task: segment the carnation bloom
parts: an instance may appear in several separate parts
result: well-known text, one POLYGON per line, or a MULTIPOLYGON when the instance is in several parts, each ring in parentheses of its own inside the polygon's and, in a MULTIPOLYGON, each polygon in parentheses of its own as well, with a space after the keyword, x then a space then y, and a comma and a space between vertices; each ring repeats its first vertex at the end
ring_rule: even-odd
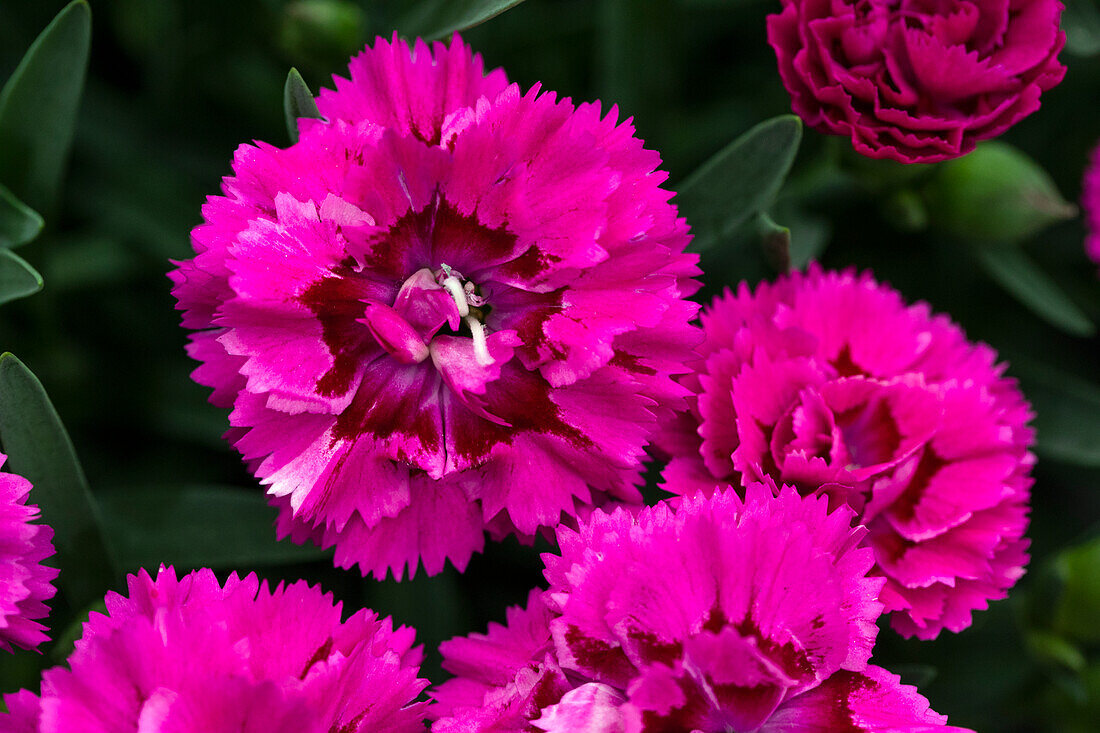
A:
POLYGON ((684 299, 696 290, 697 257, 683 252, 690 236, 663 188, 658 154, 643 148, 629 124, 591 104, 574 105, 536 87, 524 94, 498 70, 484 75, 482 61, 455 36, 450 45, 378 41, 351 62, 350 76, 317 98, 323 120, 299 120, 300 141, 288 149, 242 145, 221 197, 210 197, 192 237, 197 256, 172 273, 185 327, 198 329, 188 351, 201 362, 195 380, 214 388, 212 403, 232 408, 230 436, 281 509, 280 534, 336 546, 336 563, 399 578, 422 558, 427 573, 438 573, 447 557, 460 569, 484 543, 484 532, 529 534, 608 501, 639 502, 640 456, 657 417, 683 407, 684 391, 670 376, 684 372, 682 354, 702 338, 690 323, 698 307, 684 299))
POLYGON ((414 631, 362 609, 341 623, 341 606, 317 587, 300 582, 271 589, 252 574, 243 579, 230 575, 223 588, 210 570, 195 571, 178 580, 172 568, 162 568, 155 581, 144 571, 128 578, 129 597, 111 593, 106 596, 107 615, 92 613, 65 667, 50 668, 43 673, 40 698, 27 691, 4 697, 11 714, 0 716, 0 729, 46 733, 137 733, 325 733, 331 731, 397 733, 423 730, 426 702, 412 702, 428 683, 418 678, 421 649, 412 647, 414 631))
POLYGON ((1100 264, 1100 145, 1092 151, 1089 164, 1086 169, 1082 187, 1082 209, 1086 220, 1087 234, 1085 242, 1086 253, 1096 262, 1100 264))
MULTIPOLYGON (((54 554, 52 527, 31 523, 38 518, 38 506, 25 504, 32 486, 25 477, 6 472, 0 472, 0 647, 11 652, 13 645, 31 650, 48 639, 44 625, 35 620, 47 617, 49 610, 44 603, 56 593, 52 582, 59 573, 56 569, 44 566, 40 563, 54 554)), ((7 456, 0 453, 0 467, 6 462, 7 456)))
POLYGON ((1040 107, 1040 94, 1058 84, 1067 70, 1056 59, 1066 40, 1058 25, 1063 6, 1058 0, 783 0, 783 12, 767 17, 768 38, 777 56, 780 74, 791 96, 793 110, 813 127, 823 132, 849 136, 857 152, 876 158, 889 158, 905 163, 938 161, 963 155, 973 149, 977 141, 997 136, 1040 107))
POLYGON ((667 488, 678 493, 713 490, 716 482, 748 484, 767 476, 851 506, 870 531, 866 540, 875 551, 876 573, 888 578, 881 597, 900 633, 932 639, 945 627, 956 632, 971 624, 971 612, 1004 595, 1022 574, 1026 559, 1027 506, 1033 462, 1029 407, 988 346, 968 342, 963 332, 943 316, 933 316, 924 302, 907 307, 897 292, 864 274, 825 272, 813 265, 807 274, 795 273, 751 292, 747 286, 718 298, 703 314, 705 337, 697 372, 683 381, 697 394, 690 417, 681 418, 670 430, 664 447, 674 456, 665 470, 667 488))
POLYGON ((611 514, 597 512, 575 532, 564 527, 557 532, 562 555, 544 555, 549 590, 531 594, 526 609, 510 608, 506 626, 491 625, 487 635, 475 634, 443 643, 444 667, 458 676, 431 693, 436 699, 434 733, 543 730, 564 733, 579 731, 638 733, 646 731, 941 731, 946 719, 929 710, 927 701, 884 669, 868 665, 881 606, 875 599, 883 580, 866 575, 874 562, 869 549, 857 546, 866 530, 851 527, 852 512, 844 507, 828 514, 825 498, 800 496, 793 488, 753 484, 743 502, 733 490, 683 500, 675 512, 663 504, 641 510, 636 518, 620 507, 611 514))

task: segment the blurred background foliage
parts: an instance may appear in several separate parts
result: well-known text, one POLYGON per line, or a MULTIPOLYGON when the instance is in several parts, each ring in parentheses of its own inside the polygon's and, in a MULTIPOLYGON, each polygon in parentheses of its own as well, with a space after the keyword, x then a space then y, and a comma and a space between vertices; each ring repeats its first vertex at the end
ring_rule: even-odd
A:
MULTIPOLYGON (((953 723, 987 731, 1091 731, 1100 717, 1100 364, 1100 280, 1082 250, 1083 227, 1075 206, 1087 153, 1100 137, 1100 13, 1094 0, 1067 0, 1066 81, 1044 96, 1041 110, 971 156, 942 165, 910 166, 859 158, 844 139, 822 137, 783 116, 790 108, 764 34, 764 16, 779 6, 765 0, 92 0, 91 54, 66 174, 56 182, 12 183, 14 150, 0 98, 0 185, 0 250, 0 288, 14 299, 45 288, 0 310, 0 347, 19 356, 0 361, 0 386, 22 384, 19 406, 0 402, 0 435, 7 453, 22 443, 54 445, 63 459, 67 450, 28 369, 37 375, 68 429, 99 509, 89 510, 79 466, 62 461, 50 480, 70 488, 41 503, 45 521, 94 526, 97 512, 107 545, 85 556, 86 574, 63 583, 49 622, 57 641, 42 654, 0 655, 2 691, 35 685, 40 668, 64 659, 86 613, 107 586, 121 588, 110 557, 126 572, 168 561, 182 571, 203 566, 320 582, 352 608, 366 605, 416 627, 428 653, 427 675, 442 679, 435 647, 443 639, 483 628, 540 581, 538 551, 509 540, 474 558, 467 572, 382 584, 331 567, 331 553, 275 542, 262 493, 223 440, 226 414, 206 404, 207 390, 194 384, 167 278, 168 260, 190 257, 188 237, 205 196, 216 192, 237 145, 253 139, 288 145, 281 96, 291 66, 315 91, 375 34, 440 35, 488 19, 463 34, 493 67, 501 66, 525 88, 538 81, 563 96, 615 103, 660 154, 703 246, 708 293, 819 257, 827 267, 869 268, 912 300, 926 300, 998 350, 1034 404, 1038 432, 1029 571, 1009 598, 978 614, 972 629, 931 642, 904 641, 884 629, 875 658, 918 686, 953 723), (29 403, 46 416, 28 428, 18 418, 29 403), (36 236, 36 211, 46 222, 43 232, 16 255, 7 248, 36 236)), ((0 6, 0 81, 9 78, 34 40, 64 6, 60 0, 5 0, 0 6)), ((79 83, 79 63, 71 62, 64 84, 79 83)), ((29 128, 68 119, 54 111, 29 128)), ((59 141, 50 154, 64 162, 64 132, 59 141)))

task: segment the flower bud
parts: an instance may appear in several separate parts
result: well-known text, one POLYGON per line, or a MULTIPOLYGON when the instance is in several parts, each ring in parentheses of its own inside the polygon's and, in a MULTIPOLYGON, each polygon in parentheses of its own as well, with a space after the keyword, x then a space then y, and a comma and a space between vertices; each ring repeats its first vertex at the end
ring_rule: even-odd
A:
POLYGON ((925 191, 932 223, 941 230, 957 237, 984 242, 1013 243, 1025 239, 1051 224, 1075 216, 1078 209, 1062 197, 1050 176, 1032 159, 1012 146, 999 142, 990 142, 979 146, 972 154, 940 165, 925 191))

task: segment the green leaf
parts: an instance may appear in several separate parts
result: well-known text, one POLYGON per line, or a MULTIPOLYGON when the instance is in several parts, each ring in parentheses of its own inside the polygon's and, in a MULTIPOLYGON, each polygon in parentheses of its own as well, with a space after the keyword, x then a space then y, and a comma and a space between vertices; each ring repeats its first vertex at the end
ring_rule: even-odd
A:
POLYGON ((419 36, 427 40, 445 38, 456 32, 460 32, 481 24, 520 4, 524 0, 422 0, 398 20, 397 27, 402 34, 410 36, 419 36))
MULTIPOLYGON (((1086 543, 1070 549, 1060 554, 1056 561, 1057 570, 1064 580, 1063 592, 1054 614, 1054 628, 1065 636, 1085 642, 1100 642, 1100 626, 1097 622, 1100 617, 1100 536, 1086 543)), ((1075 670, 1084 667, 1082 659, 1079 666, 1066 664, 1075 670)))
POLYGON ((1088 318, 1048 275, 1019 248, 1011 247, 995 248, 978 246, 975 250, 978 261, 989 276, 1022 304, 1048 323, 1072 335, 1086 337, 1095 333, 1095 326, 1088 318))
POLYGON ((30 501, 40 507, 43 522, 53 527, 56 556, 50 560, 60 568, 58 583, 73 607, 85 607, 115 584, 118 572, 101 530, 98 507, 91 493, 69 437, 40 382, 13 354, 5 353, 0 358, 0 443, 8 457, 6 468, 27 478, 33 485, 30 501))
POLYGON ((91 13, 86 0, 76 0, 63 9, 34 42, 0 93, 0 179, 26 204, 43 213, 49 212, 56 197, 71 144, 89 54, 91 31, 91 13))
POLYGON ((179 570, 207 567, 245 570, 257 566, 309 561, 324 557, 324 552, 311 545, 301 547, 289 541, 277 542, 274 527, 277 510, 269 506, 262 491, 220 486, 192 485, 169 487, 147 487, 102 492, 101 501, 105 523, 113 536, 118 538, 118 552, 122 566, 128 571, 140 568, 155 568, 161 563, 174 565, 179 570))
POLYGON ((40 215, 17 199, 5 186, 0 185, 0 247, 8 248, 18 246, 34 239, 42 230, 44 223, 40 215))
POLYGON ((679 186, 675 203, 693 227, 694 237, 691 250, 701 252, 721 244, 742 224, 769 205, 777 194, 794 160, 801 136, 801 121, 794 115, 784 115, 762 122, 739 137, 695 171, 679 186))
POLYGON ((10 250, 6 249, 0 249, 0 305, 34 294, 41 290, 43 286, 43 280, 40 274, 27 262, 10 250))
POLYGON ((322 118, 313 95, 308 86, 296 68, 291 68, 284 86, 284 94, 283 107, 288 133, 292 143, 296 143, 298 139, 297 119, 302 117, 311 118, 322 118))
POLYGON ((1020 378, 1022 390, 1032 404, 1035 413, 1036 443, 1035 450, 1042 456, 1081 466, 1100 467, 1100 387, 1045 364, 1018 358, 1013 361, 1011 372, 1020 378))

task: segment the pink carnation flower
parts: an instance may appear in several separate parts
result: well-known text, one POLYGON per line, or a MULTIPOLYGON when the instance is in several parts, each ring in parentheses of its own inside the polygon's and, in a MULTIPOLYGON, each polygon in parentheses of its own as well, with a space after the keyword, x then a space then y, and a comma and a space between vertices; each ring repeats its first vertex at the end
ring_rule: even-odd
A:
POLYGON ((669 433, 665 448, 674 455, 664 473, 669 489, 677 492, 712 491, 716 483, 748 484, 768 476, 849 505, 870 530, 867 541, 875 551, 876 573, 888 578, 882 597, 895 629, 907 636, 935 637, 943 627, 957 632, 971 624, 971 612, 1004 595, 1024 572, 1031 455, 1030 408, 988 345, 969 343, 962 331, 943 316, 932 316, 924 302, 907 307, 897 292, 855 272, 828 273, 813 265, 807 274, 796 273, 751 292, 747 286, 718 298, 702 315, 706 337, 697 371, 683 382, 697 394, 690 417, 681 418, 669 433))
POLYGON ((977 141, 997 136, 1040 107, 1040 94, 1061 82, 1066 70, 1056 59, 1066 40, 1058 22, 1064 5, 1056 0, 783 0, 783 12, 767 17, 768 38, 777 56, 780 75, 792 98, 792 108, 809 125, 823 132, 849 136, 857 152, 876 158, 889 158, 905 163, 932 162, 960 156, 973 149, 977 141))
POLYGON ((351 62, 350 75, 317 99, 326 120, 300 120, 301 141, 285 151, 262 144, 240 147, 222 197, 209 198, 192 239, 197 256, 172 273, 185 327, 198 329, 188 351, 202 363, 193 376, 213 389, 212 403, 232 408, 230 437, 282 510, 279 533, 336 547, 336 563, 399 578, 422 560, 429 575, 440 571, 447 557, 459 569, 483 546, 484 532, 529 534, 607 501, 638 502, 639 460, 657 417, 683 407, 685 392, 670 377, 685 371, 681 355, 701 338, 692 325, 697 257, 683 253, 690 236, 669 199, 657 153, 644 149, 629 124, 591 104, 576 105, 534 88, 524 95, 498 70, 485 75, 481 59, 455 36, 451 45, 378 41, 351 62))
POLYGON ((1100 263, 1100 145, 1092 151, 1089 164, 1085 172, 1082 188, 1082 208, 1086 222, 1087 234, 1085 242, 1085 251, 1095 262, 1100 263))
MULTIPOLYGON (((32 486, 26 478, 7 472, 0 472, 0 647, 11 652, 13 645, 26 649, 33 649, 46 640, 45 626, 35 620, 45 618, 50 612, 45 602, 56 594, 52 581, 59 575, 56 569, 44 566, 40 563, 54 554, 52 527, 31 523, 39 517, 38 506, 25 504, 32 486)), ((0 467, 6 462, 7 456, 0 453, 0 467)))
POLYGON ((874 561, 868 548, 857 547, 866 529, 851 527, 852 512, 844 507, 828 515, 825 498, 803 498, 789 486, 773 497, 774 485, 753 484, 743 503, 732 490, 683 500, 675 512, 663 504, 641 510, 636 518, 620 507, 610 515, 597 511, 578 531, 559 529, 560 556, 544 555, 549 591, 531 594, 526 609, 509 609, 506 627, 491 625, 487 634, 454 639, 441 645, 445 668, 458 676, 436 689, 433 733, 528 731, 634 733, 665 731, 904 731, 945 730, 946 719, 929 710, 927 701, 889 672, 867 664, 877 630, 875 620, 883 607, 875 599, 883 580, 866 576, 874 561))
POLYGON ((427 702, 412 702, 428 683, 418 678, 421 650, 412 646, 415 632, 363 609, 341 623, 341 604, 302 581, 272 590, 252 574, 241 580, 233 573, 222 588, 211 570, 195 571, 178 580, 174 570, 162 568, 154 582, 145 571, 128 578, 129 598, 110 592, 106 598, 107 615, 92 613, 65 667, 50 668, 43 673, 40 698, 27 691, 4 697, 11 714, 0 716, 1 729, 45 733, 137 733, 327 733, 393 733, 422 731, 427 702))

